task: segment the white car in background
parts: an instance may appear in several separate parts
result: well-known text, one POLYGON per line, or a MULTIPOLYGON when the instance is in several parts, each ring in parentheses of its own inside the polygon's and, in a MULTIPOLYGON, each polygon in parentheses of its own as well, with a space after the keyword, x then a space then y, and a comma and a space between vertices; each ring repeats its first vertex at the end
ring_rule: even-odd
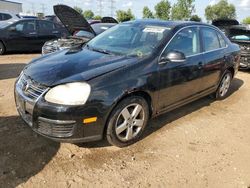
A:
POLYGON ((1 11, 0 14, 0 22, 7 22, 5 21, 10 22, 14 22, 20 19, 20 16, 17 14, 11 13, 6 11, 5 13, 5 11, 1 11))

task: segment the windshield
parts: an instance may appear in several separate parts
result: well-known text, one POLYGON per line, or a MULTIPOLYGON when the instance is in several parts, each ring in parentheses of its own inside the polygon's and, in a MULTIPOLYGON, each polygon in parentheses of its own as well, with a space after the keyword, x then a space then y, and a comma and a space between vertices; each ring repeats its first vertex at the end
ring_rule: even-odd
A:
POLYGON ((230 32, 230 38, 233 40, 239 40, 250 41, 250 31, 247 27, 246 29, 231 29, 230 32))
POLYGON ((87 31, 79 30, 81 31, 79 31, 74 35, 78 37, 82 37, 86 38, 91 39, 95 37, 94 34, 87 31))
POLYGON ((146 26, 148 25, 140 26, 135 26, 132 24, 120 24, 113 27, 104 32, 93 39, 89 42, 87 46, 89 49, 96 50, 103 52, 116 54, 129 56, 133 56, 142 57, 150 55, 158 46, 169 32, 172 29, 168 27, 154 26, 146 26))
POLYGON ((243 35, 235 35, 231 37, 231 39, 236 40, 241 40, 250 41, 250 34, 247 35, 247 34, 243 35))

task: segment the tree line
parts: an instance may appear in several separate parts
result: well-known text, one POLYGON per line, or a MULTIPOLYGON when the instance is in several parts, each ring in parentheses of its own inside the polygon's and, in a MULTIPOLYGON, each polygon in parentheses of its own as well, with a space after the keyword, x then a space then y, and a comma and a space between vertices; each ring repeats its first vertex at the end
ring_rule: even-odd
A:
MULTIPOLYGON (((155 18, 165 20, 182 20, 201 21, 201 18, 195 14, 195 5, 194 7, 195 0, 178 0, 172 6, 169 0, 162 0, 156 4, 153 11, 147 6, 144 7, 142 11, 143 14, 143 18, 150 18, 154 19, 155 18)), ((207 21, 209 22, 215 19, 236 19, 236 9, 234 5, 229 3, 227 0, 221 0, 216 4, 212 5, 208 5, 205 10, 205 16, 207 21)), ((131 9, 127 10, 117 10, 116 13, 117 20, 120 22, 136 19, 131 9)), ((93 11, 89 10, 84 11, 78 7, 74 7, 79 13, 83 14, 86 19, 99 19, 102 17, 99 15, 94 15, 93 11)), ((243 23, 250 24, 250 16, 243 20, 243 23)))

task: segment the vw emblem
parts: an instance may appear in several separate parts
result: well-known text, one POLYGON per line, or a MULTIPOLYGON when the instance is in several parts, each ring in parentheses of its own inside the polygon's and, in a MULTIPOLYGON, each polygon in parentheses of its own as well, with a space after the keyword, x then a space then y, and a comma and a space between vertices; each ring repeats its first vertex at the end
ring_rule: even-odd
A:
POLYGON ((23 91, 26 93, 28 90, 30 86, 30 83, 27 81, 23 86, 23 91))

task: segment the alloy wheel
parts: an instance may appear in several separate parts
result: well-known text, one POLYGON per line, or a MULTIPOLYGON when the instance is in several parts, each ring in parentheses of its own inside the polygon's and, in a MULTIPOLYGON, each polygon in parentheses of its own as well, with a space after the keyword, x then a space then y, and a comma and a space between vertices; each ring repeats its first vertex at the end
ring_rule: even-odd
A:
POLYGON ((145 113, 143 108, 140 104, 134 103, 129 105, 124 108, 123 109, 118 116, 116 123, 115 129, 116 135, 120 141, 128 141, 134 138, 141 132, 145 119, 145 113))
POLYGON ((227 74, 224 76, 219 89, 219 93, 221 97, 224 97, 227 93, 229 89, 231 82, 231 78, 230 74, 227 74))

